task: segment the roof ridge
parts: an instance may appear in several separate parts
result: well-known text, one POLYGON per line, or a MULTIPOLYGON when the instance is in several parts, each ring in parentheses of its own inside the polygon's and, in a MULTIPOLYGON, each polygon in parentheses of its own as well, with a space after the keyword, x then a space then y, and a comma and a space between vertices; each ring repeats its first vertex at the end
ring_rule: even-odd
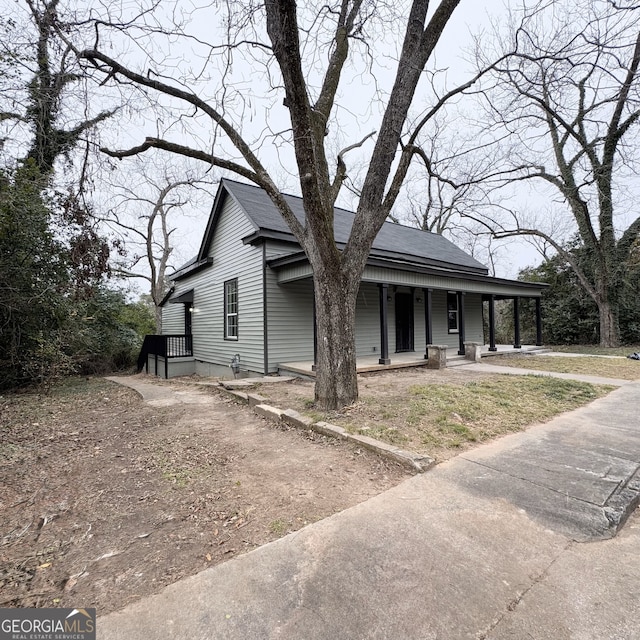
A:
MULTIPOLYGON (((428 230, 424 230, 419 227, 390 220, 385 220, 383 225, 390 225, 396 228, 405 228, 414 231, 419 231, 426 234, 437 235, 441 235, 428 230)), ((256 184, 249 181, 248 182, 244 182, 225 177, 223 177, 219 180, 229 182, 247 187, 250 187, 259 191, 266 192, 263 188, 256 184)), ((358 214, 350 209, 334 205, 334 209, 354 216, 358 214)), ((280 192, 283 196, 296 199, 303 202, 303 198, 298 195, 281 191, 280 192)))

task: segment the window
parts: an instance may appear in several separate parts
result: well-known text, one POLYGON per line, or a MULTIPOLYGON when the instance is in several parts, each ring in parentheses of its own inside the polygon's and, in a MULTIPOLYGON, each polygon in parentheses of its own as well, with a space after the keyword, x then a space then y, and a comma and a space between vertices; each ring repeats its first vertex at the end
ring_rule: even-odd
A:
POLYGON ((459 333, 459 321, 458 298, 457 294, 454 292, 447 292, 447 311, 448 333, 459 333))
POLYGON ((224 338, 230 340, 238 340, 238 283, 237 278, 224 282, 224 338))

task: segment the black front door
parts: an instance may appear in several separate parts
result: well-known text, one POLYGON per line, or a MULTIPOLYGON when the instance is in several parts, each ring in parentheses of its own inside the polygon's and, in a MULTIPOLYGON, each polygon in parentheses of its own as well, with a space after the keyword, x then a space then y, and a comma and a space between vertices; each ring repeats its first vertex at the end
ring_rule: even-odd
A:
POLYGON ((396 293, 395 298, 396 336, 396 352, 414 351, 414 320, 413 297, 412 293, 396 293))

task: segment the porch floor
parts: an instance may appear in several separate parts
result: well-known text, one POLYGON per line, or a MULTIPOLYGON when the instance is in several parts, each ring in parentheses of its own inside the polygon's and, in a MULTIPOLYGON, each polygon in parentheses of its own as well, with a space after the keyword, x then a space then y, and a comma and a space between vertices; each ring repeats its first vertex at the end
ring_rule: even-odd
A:
MULTIPOLYGON (((387 365, 379 365, 379 354, 373 354, 369 356, 358 357, 356 365, 358 373, 381 371, 420 366, 426 367, 427 362, 422 351, 407 352, 390 354, 391 363, 387 365)), ((489 352, 489 345, 482 345, 482 357, 490 357, 494 355, 544 351, 544 347, 532 345, 522 345, 520 349, 516 349, 511 345, 496 345, 497 352, 489 352)), ((312 361, 300 361, 294 362, 280 363, 278 371, 282 374, 291 373, 301 375, 315 377, 312 361)), ((457 349, 447 349, 447 367, 469 364, 471 362, 458 354, 457 349)))

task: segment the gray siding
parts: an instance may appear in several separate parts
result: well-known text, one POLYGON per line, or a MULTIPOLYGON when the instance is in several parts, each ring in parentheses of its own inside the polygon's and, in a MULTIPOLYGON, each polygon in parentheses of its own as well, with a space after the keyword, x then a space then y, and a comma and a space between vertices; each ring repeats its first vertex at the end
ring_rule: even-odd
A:
MULTIPOLYGON (((311 277, 282 285, 278 284, 277 273, 268 267, 265 274, 266 282, 267 328, 267 352, 269 373, 277 372, 280 363, 313 360, 313 297, 311 277)), ((289 243, 269 239, 265 245, 265 256, 267 260, 292 253, 300 249, 289 243)))
POLYGON ((439 345, 445 345, 452 347, 458 345, 458 334, 449 334, 447 327, 447 291, 437 290, 432 291, 432 333, 433 343, 439 345))
MULTIPOLYGON (((289 242, 286 242, 270 239, 266 243, 266 258, 269 260, 288 255, 292 253, 297 253, 301 251, 300 247, 289 242)), ((310 270, 308 275, 310 277, 310 270)))
POLYGON ((279 363, 301 361, 312 361, 314 356, 313 319, 313 295, 311 279, 301 280, 278 286, 276 273, 267 268, 268 345, 269 370, 273 372, 277 370, 279 363))
POLYGON ((479 294, 466 294, 465 299, 465 342, 476 342, 480 344, 484 344, 483 320, 483 309, 482 296, 479 294))
MULTIPOLYGON (((433 333, 433 343, 439 345, 446 345, 457 350, 459 346, 459 333, 448 333, 447 316, 447 291, 434 290, 432 296, 432 307, 433 319, 432 323, 433 333)), ((467 293, 465 297, 465 342, 477 342, 484 345, 482 315, 482 298, 480 294, 473 294, 467 293)))
MULTIPOLYGON (((279 286, 275 274, 268 269, 268 307, 269 363, 271 371, 275 371, 279 362, 309 361, 313 360, 313 307, 311 283, 310 279, 298 280, 279 286)), ((381 350, 379 307, 379 293, 377 285, 372 283, 363 283, 358 294, 356 310, 356 352, 358 357, 379 355, 381 350)), ((446 291, 433 290, 433 335, 434 343, 458 349, 458 333, 449 334, 447 327, 446 291)), ((481 294, 465 294, 465 341, 483 343, 482 310, 481 294)), ((425 309, 426 297, 422 289, 414 289, 414 353, 425 353, 426 347, 425 309)), ((389 288, 388 295, 392 298, 387 304, 388 343, 390 358, 396 351, 395 292, 407 293, 412 290, 407 287, 389 288)))
MULTIPOLYGON (((241 238, 252 232, 253 227, 233 198, 227 198, 222 210, 208 256, 213 258, 212 266, 178 282, 175 295, 194 288, 194 307, 192 326, 194 356, 196 360, 228 367, 234 354, 240 354, 241 369, 263 373, 263 303, 262 280, 262 248, 242 244, 241 238), (224 340, 224 281, 238 278, 238 340, 224 340)), ((183 306, 167 304, 167 307, 183 306)))
MULTIPOLYGON (((185 329, 184 314, 184 304, 176 304, 166 303, 162 308, 162 333, 166 335, 169 334, 184 334, 185 329)), ((174 296, 178 295, 188 288, 185 287, 181 287, 178 294, 174 292, 174 296)), ((175 291, 178 291, 177 286, 175 291)))
POLYGON ((356 307, 356 326, 355 330, 356 340, 356 355, 360 357, 375 355, 380 353, 380 331, 379 308, 379 293, 378 288, 375 284, 369 283, 363 283, 360 288, 358 295, 356 307))

